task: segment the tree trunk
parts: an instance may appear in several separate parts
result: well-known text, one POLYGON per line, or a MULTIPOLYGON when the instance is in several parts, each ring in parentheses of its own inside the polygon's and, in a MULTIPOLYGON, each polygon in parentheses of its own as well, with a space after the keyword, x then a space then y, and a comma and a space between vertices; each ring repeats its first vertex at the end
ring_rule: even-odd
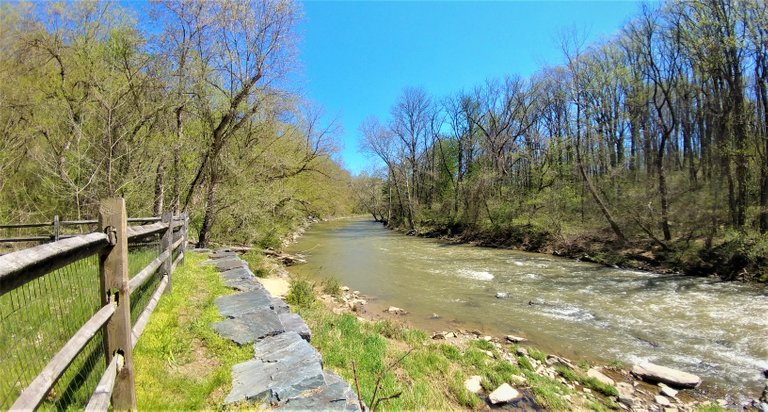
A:
POLYGON ((218 178, 217 173, 211 171, 211 176, 206 196, 206 205, 202 225, 199 234, 198 248, 204 248, 208 247, 211 227, 212 227, 216 212, 216 187, 218 183, 218 178))
POLYGON ((160 216, 163 211, 164 189, 164 162, 162 157, 158 164, 156 171, 156 177, 155 184, 154 197, 153 216, 160 216))

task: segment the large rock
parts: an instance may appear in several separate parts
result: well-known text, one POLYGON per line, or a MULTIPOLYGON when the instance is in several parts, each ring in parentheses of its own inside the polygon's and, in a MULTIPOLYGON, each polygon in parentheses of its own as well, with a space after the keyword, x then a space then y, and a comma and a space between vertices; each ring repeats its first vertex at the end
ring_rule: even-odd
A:
POLYGON ((496 389, 489 395, 489 399, 492 404, 497 404, 510 402, 515 400, 521 398, 521 394, 517 390, 513 388, 508 384, 504 383, 496 389))
POLYGON ((229 317, 237 317, 261 308, 269 308, 272 303, 272 297, 264 290, 253 290, 253 291, 219 297, 215 300, 215 304, 222 316, 229 317))
POLYGON ((247 263, 239 258, 237 257, 228 257, 214 260, 214 264, 216 268, 219 272, 223 272, 237 268, 243 267, 247 267, 247 263))
POLYGON ((233 269, 222 272, 220 275, 224 280, 236 280, 253 278, 254 276, 252 272, 246 267, 238 267, 233 269))
POLYGON ((272 336, 285 332, 286 328, 274 311, 268 308, 260 308, 251 312, 241 315, 236 318, 226 319, 222 321, 214 323, 211 326, 218 334, 241 345, 254 342, 265 337, 272 336))
POLYGON ((476 375, 474 375, 465 380, 464 385, 468 391, 476 394, 482 391, 481 381, 483 377, 476 375))
POLYGON ((614 380, 604 374, 599 370, 596 368, 590 368, 587 373, 587 376, 590 377, 594 378, 600 382, 604 384, 613 386, 615 384, 614 380))
POLYGON ((211 259, 219 259, 229 257, 237 256, 237 253, 233 251, 229 250, 220 250, 222 251, 217 251, 212 253, 207 256, 211 259))
POLYGON ((298 333, 302 338, 308 342, 312 341, 311 340, 311 332, 309 328, 304 321, 298 314, 292 313, 280 313, 278 317, 283 326, 286 331, 292 331, 298 333))
POLYGON ((520 343, 525 342, 528 340, 525 338, 513 335, 506 335, 505 338, 508 341, 512 343, 520 343))
POLYGON ((306 411, 311 410, 334 411, 361 411, 357 396, 348 383, 332 372, 324 372, 325 380, 325 384, 318 389, 305 392, 296 397, 289 398, 285 404, 277 409, 306 411))
POLYGON ((647 362, 644 362, 639 364, 635 364, 632 369, 632 373, 639 377, 643 380, 654 383, 664 383, 674 388, 695 388, 701 383, 701 379, 697 376, 689 373, 647 362))
POLYGON ((632 384, 624 382, 620 382, 616 384, 616 388, 619 393, 618 398, 620 402, 630 407, 634 405, 635 401, 634 394, 635 390, 632 384))
POLYGON ((292 397, 296 397, 309 390, 317 389, 325 385, 325 381, 319 353, 295 332, 287 332, 276 336, 265 338, 254 345, 255 359, 233 366, 232 372, 233 380, 232 389, 225 399, 223 404, 261 400, 271 403, 282 403, 292 397))
POLYGON ((266 291, 262 284, 258 281, 252 278, 246 278, 244 279, 224 280, 224 284, 228 287, 236 290, 241 292, 258 291, 266 291))
POLYGON ((273 297, 271 298, 270 307, 274 310, 279 314, 289 313, 290 312, 290 308, 288 304, 282 299, 278 297, 273 297))

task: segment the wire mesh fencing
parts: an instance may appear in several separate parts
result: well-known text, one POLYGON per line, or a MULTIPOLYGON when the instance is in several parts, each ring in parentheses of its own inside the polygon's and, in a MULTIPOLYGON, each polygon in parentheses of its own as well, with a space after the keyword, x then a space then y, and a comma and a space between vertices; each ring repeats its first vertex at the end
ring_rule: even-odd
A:
MULTIPOLYGON (((129 242, 129 279, 135 276, 157 258, 162 252, 161 242, 162 232, 129 242)), ((162 276, 162 268, 160 268, 142 285, 130 294, 131 316, 132 325, 147 305, 158 285, 162 276)))
MULTIPOLYGON (((58 351, 101 306, 99 279, 99 255, 92 255, 78 260, 23 285, 0 296, 0 388, 0 410, 8 409, 20 394, 43 369, 58 351)), ((89 343, 50 391, 41 407, 45 409, 58 409, 82 408, 93 391, 106 366, 100 331, 89 343)))

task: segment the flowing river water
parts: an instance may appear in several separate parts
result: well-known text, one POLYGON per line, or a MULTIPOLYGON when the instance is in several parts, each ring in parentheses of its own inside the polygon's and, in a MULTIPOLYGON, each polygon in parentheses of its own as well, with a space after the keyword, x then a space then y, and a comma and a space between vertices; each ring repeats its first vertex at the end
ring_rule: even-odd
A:
POLYGON ((607 363, 616 360, 626 363, 647 360, 700 375, 707 386, 738 396, 758 394, 762 386, 761 372, 768 368, 768 290, 763 286, 613 268, 540 254, 444 243, 434 240, 406 236, 386 229, 371 220, 351 219, 315 224, 289 251, 307 254, 307 264, 291 267, 292 272, 306 275, 317 281, 330 276, 369 297, 369 310, 380 310, 390 305, 403 308, 411 312, 405 318, 414 325, 428 330, 477 329, 496 335, 512 334, 526 336, 534 345, 561 355, 607 363), (496 292, 508 292, 508 299, 496 299, 496 292))

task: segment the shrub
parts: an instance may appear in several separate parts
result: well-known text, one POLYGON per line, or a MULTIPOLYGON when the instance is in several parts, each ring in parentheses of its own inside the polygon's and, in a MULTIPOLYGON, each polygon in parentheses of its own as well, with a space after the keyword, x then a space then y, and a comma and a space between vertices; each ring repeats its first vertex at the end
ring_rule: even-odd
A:
POLYGON ((292 305, 303 307, 309 307, 315 300, 315 296, 314 285, 305 279, 295 278, 291 281, 288 295, 286 297, 286 302, 292 305))
POLYGON ((322 287, 323 293, 336 297, 341 294, 341 286, 339 281, 336 278, 331 277, 324 279, 322 283, 322 287))

